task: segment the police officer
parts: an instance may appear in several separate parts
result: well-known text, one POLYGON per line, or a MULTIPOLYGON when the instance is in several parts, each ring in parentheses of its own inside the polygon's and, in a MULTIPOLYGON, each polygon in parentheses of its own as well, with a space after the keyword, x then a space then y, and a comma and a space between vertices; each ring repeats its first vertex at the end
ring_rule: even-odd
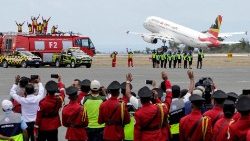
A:
POLYGON ((192 63, 193 59, 192 52, 191 50, 188 55, 188 56, 189 69, 192 69, 192 63))
POLYGON ((210 110, 207 111, 202 115, 207 116, 211 118, 212 126, 213 128, 217 120, 218 121, 222 116, 223 118, 223 104, 224 102, 227 98, 227 96, 224 91, 220 90, 218 90, 214 92, 212 96, 212 99, 214 103, 214 107, 210 110))
POLYGON ((230 123, 228 132, 228 136, 227 137, 229 141, 249 141, 245 138, 247 138, 247 132, 249 132, 250 122, 250 96, 248 95, 241 95, 239 98, 237 103, 236 106, 237 111, 239 112, 241 116, 238 121, 230 123))
POLYGON ((161 56, 159 52, 157 50, 156 57, 156 68, 159 68, 160 62, 160 56, 161 56))
POLYGON ((156 51, 154 49, 152 52, 152 60, 153 68, 157 67, 156 66, 156 51))
POLYGON ((178 50, 177 54, 178 68, 181 68, 182 55, 180 50, 178 50))
POLYGON ((117 140, 115 141, 120 141, 124 140, 124 131, 123 127, 130 122, 130 118, 125 102, 121 101, 119 101, 118 97, 120 93, 120 90, 121 86, 119 82, 115 81, 113 81, 108 87, 107 89, 109 90, 111 94, 111 98, 101 104, 100 108, 99 113, 98 123, 101 124, 105 123, 103 138, 106 141, 112 141, 117 140))
POLYGON ((81 103, 81 99, 82 101, 83 97, 87 96, 89 94, 91 81, 87 79, 84 79, 81 83, 81 89, 80 87, 81 91, 78 93, 78 97, 77 100, 80 105, 81 103))
POLYGON ((86 127, 88 126, 88 121, 87 114, 85 108, 80 105, 77 101, 77 97, 78 89, 72 86, 71 86, 67 88, 66 89, 66 93, 69 97, 70 101, 69 104, 68 104, 63 107, 62 114, 62 122, 63 126, 67 127, 66 135, 65 138, 70 141, 87 141, 88 138, 87 135, 85 128, 86 127))
POLYGON ((165 57, 164 64, 164 68, 167 68, 168 56, 167 52, 164 52, 165 57))
POLYGON ((188 57, 186 50, 183 55, 184 67, 184 69, 187 69, 187 65, 188 57))
POLYGON ((134 52, 130 51, 128 53, 128 67, 131 67, 129 66, 133 67, 133 53, 134 52))
POLYGON ((93 141, 102 141, 103 139, 103 130, 105 125, 104 124, 100 124, 98 123, 99 111, 100 106, 106 99, 106 97, 105 96, 101 96, 99 93, 101 86, 100 82, 96 80, 92 80, 94 81, 91 81, 90 88, 91 89, 90 94, 82 98, 81 104, 85 107, 87 112, 88 118, 89 123, 87 128, 88 140, 93 141))
POLYGON ((177 60, 177 55, 175 51, 172 56, 173 64, 173 68, 176 68, 177 60))
POLYGON ((202 49, 199 49, 198 54, 197 67, 197 69, 201 69, 202 67, 202 61, 204 57, 204 54, 202 49))
POLYGON ((212 135, 212 131, 211 120, 207 117, 203 117, 200 109, 202 105, 202 103, 206 100, 200 96, 201 95, 193 94, 190 97, 190 100, 192 104, 192 112, 180 120, 180 141, 200 141, 198 140, 207 141, 211 141, 212 135))
POLYGON ((165 54, 163 52, 160 54, 160 58, 161 68, 165 67, 164 66, 165 58, 165 54))
POLYGON ((56 81, 51 80, 46 83, 45 88, 47 90, 47 94, 45 98, 41 101, 40 100, 39 107, 40 107, 37 113, 37 116, 36 121, 34 127, 34 134, 36 138, 37 136, 39 141, 58 141, 58 129, 61 125, 61 123, 59 115, 59 111, 61 108, 64 101, 65 94, 64 93, 64 85, 61 80, 61 76, 59 76, 58 79, 58 83, 54 82, 56 81))
POLYGON ((7 100, 3 100, 2 103, 2 109, 4 113, 0 120, 0 135, 2 135, 2 139, 10 141, 28 141, 27 130, 26 131, 27 125, 24 121, 19 113, 15 113, 12 111, 13 105, 11 101, 7 100))
POLYGON ((169 64, 169 68, 173 67, 172 66, 172 59, 173 61, 172 56, 172 51, 169 51, 168 58, 169 64))

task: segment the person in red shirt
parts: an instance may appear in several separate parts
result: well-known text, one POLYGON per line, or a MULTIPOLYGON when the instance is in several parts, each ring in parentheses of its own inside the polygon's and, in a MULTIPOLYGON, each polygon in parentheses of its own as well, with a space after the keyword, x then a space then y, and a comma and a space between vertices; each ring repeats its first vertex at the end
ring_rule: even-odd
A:
POLYGON ((69 141, 87 141, 88 139, 87 134, 85 128, 86 127, 88 126, 88 121, 87 114, 84 107, 81 106, 77 101, 77 95, 78 89, 72 86, 66 88, 66 93, 69 97, 70 101, 69 104, 65 105, 62 111, 62 122, 63 126, 67 127, 66 135, 65 138, 69 141))
POLYGON ((246 140, 249 141, 250 141, 250 128, 247 133, 247 137, 246 140))
POLYGON ((229 126, 228 132, 228 136, 227 136, 229 141, 250 141, 246 139, 247 137, 247 133, 250 128, 250 96, 248 95, 241 95, 238 100, 237 105, 236 103, 236 108, 240 114, 241 115, 238 121, 234 122, 231 124, 229 126))
POLYGON ((211 118, 212 125, 212 129, 213 128, 217 120, 218 121, 222 116, 223 118, 223 104, 224 102, 227 98, 228 97, 225 92, 221 90, 218 90, 214 92, 212 96, 212 99, 214 103, 214 107, 210 110, 209 110, 202 115, 207 116, 211 118))
POLYGON ((205 99, 200 96, 201 95, 194 94, 189 97, 192 104, 192 112, 186 116, 182 118, 181 117, 179 131, 180 139, 180 141, 211 141, 212 137, 212 130, 211 121, 209 117, 203 117, 201 111, 202 104, 204 103, 205 99))
POLYGON ((85 79, 81 82, 81 86, 80 90, 82 91, 78 91, 78 98, 77 99, 78 103, 82 104, 81 103, 81 99, 82 101, 83 97, 87 96, 90 90, 90 87, 91 81, 87 79, 85 79))
POLYGON ((234 102, 230 100, 226 100, 224 103, 223 110, 224 115, 223 118, 219 119, 215 124, 213 130, 213 141, 227 141, 227 131, 229 124, 232 120, 232 118, 235 112, 235 104, 234 102))
POLYGON ((110 56, 112 59, 112 67, 116 67, 117 58, 116 60, 117 57, 117 53, 118 54, 115 50, 110 56))
POLYGON ((61 123, 59 115, 59 111, 61 108, 64 101, 65 94, 64 93, 64 85, 61 80, 61 76, 59 76, 58 81, 58 83, 52 80, 47 82, 45 86, 46 91, 47 89, 47 94, 45 98, 41 101, 40 100, 39 107, 40 107, 37 113, 37 116, 36 121, 34 127, 34 133, 37 137, 39 141, 58 141, 58 129, 61 125, 61 123))
POLYGON ((129 113, 125 104, 125 102, 117 100, 120 93, 120 89, 121 87, 119 82, 115 81, 113 81, 108 87, 107 89, 109 90, 111 94, 111 98, 101 104, 100 108, 99 113, 98 123, 101 124, 105 123, 105 126, 103 134, 103 139, 106 141, 120 141, 124 140, 124 131, 123 127, 130 122, 130 117, 129 113))

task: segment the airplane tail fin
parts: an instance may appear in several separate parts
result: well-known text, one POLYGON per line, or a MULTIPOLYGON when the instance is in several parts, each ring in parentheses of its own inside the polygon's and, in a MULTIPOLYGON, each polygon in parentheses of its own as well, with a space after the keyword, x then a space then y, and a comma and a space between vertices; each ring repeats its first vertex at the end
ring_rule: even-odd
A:
POLYGON ((213 36, 214 37, 218 38, 218 36, 219 34, 222 21, 222 16, 220 15, 218 15, 215 21, 215 24, 212 24, 209 30, 208 29, 208 34, 213 36))

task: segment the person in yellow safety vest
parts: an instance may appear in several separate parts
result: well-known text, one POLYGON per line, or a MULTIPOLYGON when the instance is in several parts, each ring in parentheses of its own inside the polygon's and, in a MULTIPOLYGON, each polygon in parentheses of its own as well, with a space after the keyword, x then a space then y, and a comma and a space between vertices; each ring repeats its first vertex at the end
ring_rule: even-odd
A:
POLYGON ((42 33, 44 34, 48 33, 47 32, 48 23, 51 17, 49 18, 47 19, 49 20, 47 20, 42 17, 42 22, 43 20, 42 27, 43 25, 42 33))
POLYGON ((51 34, 57 34, 57 31, 56 31, 58 27, 57 24, 56 26, 52 26, 51 30, 51 34))
POLYGON ((134 129, 135 121, 134 114, 136 109, 135 108, 131 103, 127 103, 127 108, 130 114, 130 123, 125 125, 124 130, 124 141, 133 141, 134 139, 134 129))
POLYGON ((128 67, 131 67, 129 66, 133 67, 133 52, 130 50, 128 53, 128 67))
POLYGON ((178 52, 176 56, 178 63, 178 68, 181 68, 182 55, 180 50, 178 50, 178 52))
POLYGON ((160 60, 160 54, 157 50, 156 57, 156 68, 159 68, 160 60))
POLYGON ((156 66, 156 53, 154 49, 152 52, 152 63, 154 69, 156 66))
POLYGON ((197 67, 197 69, 202 69, 202 63, 204 56, 203 50, 201 49, 199 49, 198 54, 197 67))
POLYGON ((27 23, 29 34, 33 34, 32 24, 27 22, 27 23))
POLYGON ((117 59, 116 58, 118 57, 116 57, 118 53, 115 51, 109 56, 112 58, 112 67, 116 67, 116 63, 117 59))
POLYGON ((17 21, 15 21, 18 29, 18 32, 21 33, 22 31, 22 27, 24 23, 25 22, 21 23, 17 23, 17 21))
POLYGON ((188 56, 186 52, 184 52, 183 57, 184 65, 184 69, 187 69, 187 66, 188 56))
POLYGON ((173 68, 176 68, 177 60, 177 56, 175 51, 172 56, 173 64, 173 68))
POLYGON ((168 60, 168 55, 165 51, 164 56, 165 56, 164 67, 165 68, 166 68, 168 60))
POLYGON ((172 52, 170 51, 168 55, 169 67, 170 69, 172 65, 172 52))
POLYGON ((40 34, 42 33, 43 26, 40 22, 37 26, 37 33, 40 34))
POLYGON ((165 67, 164 66, 165 58, 165 54, 162 52, 160 55, 161 68, 165 67))
POLYGON ((27 128, 28 127, 26 123, 24 121, 20 113, 15 113, 12 111, 13 107, 13 105, 11 101, 7 100, 3 100, 2 103, 2 109, 4 113, 4 114, 0 120, 0 135, 4 136, 5 139, 0 139, 0 141, 6 141, 6 139, 10 141, 28 141, 27 128), (5 138, 6 137, 8 138, 5 138))
POLYGON ((38 17, 32 17, 34 16, 31 17, 32 23, 33 32, 36 33, 37 31, 37 25, 38 25, 37 21, 40 16, 40 15, 39 13, 38 17))
POLYGON ((192 64, 193 58, 191 50, 190 53, 188 55, 189 69, 192 69, 192 64))

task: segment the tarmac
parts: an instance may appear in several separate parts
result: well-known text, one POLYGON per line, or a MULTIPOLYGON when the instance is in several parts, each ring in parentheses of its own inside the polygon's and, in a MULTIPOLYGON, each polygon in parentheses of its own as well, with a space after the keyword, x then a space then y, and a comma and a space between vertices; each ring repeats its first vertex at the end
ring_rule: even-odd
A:
MULTIPOLYGON (((175 84, 180 85, 181 88, 188 88, 189 80, 187 74, 187 70, 181 69, 170 69, 152 68, 148 67, 136 67, 132 68, 122 67, 112 68, 108 67, 88 68, 90 69, 84 68, 27 68, 0 68, 1 73, 0 74, 0 102, 4 99, 9 98, 9 92, 12 85, 14 82, 16 74, 17 75, 30 77, 30 75, 40 75, 42 83, 45 85, 46 82, 50 80, 54 80, 56 79, 50 78, 51 74, 61 74, 63 82, 65 83, 66 87, 72 84, 73 80, 77 78, 81 80, 86 79, 94 80, 95 79, 100 81, 102 85, 106 87, 114 80, 116 80, 123 83, 126 79, 125 77, 127 73, 131 72, 133 75, 133 79, 132 83, 133 87, 133 91, 136 93, 142 87, 146 85, 144 80, 156 80, 158 85, 162 82, 160 73, 164 70, 166 70, 173 85, 175 84)), ((236 67, 228 68, 217 68, 215 67, 211 68, 197 69, 193 69, 195 77, 195 81, 197 81, 202 77, 211 77, 214 81, 218 89, 225 90, 223 91, 227 92, 233 91, 240 95, 243 89, 250 89, 250 66, 244 66, 246 67, 234 68, 236 67)), ((64 141, 66 129, 62 127, 59 131, 59 140, 64 141)), ((0 115, 3 115, 1 110, 0 115)), ((68 101, 66 97, 66 103, 68 101)), ((151 87, 150 85, 147 86, 151 87)))

